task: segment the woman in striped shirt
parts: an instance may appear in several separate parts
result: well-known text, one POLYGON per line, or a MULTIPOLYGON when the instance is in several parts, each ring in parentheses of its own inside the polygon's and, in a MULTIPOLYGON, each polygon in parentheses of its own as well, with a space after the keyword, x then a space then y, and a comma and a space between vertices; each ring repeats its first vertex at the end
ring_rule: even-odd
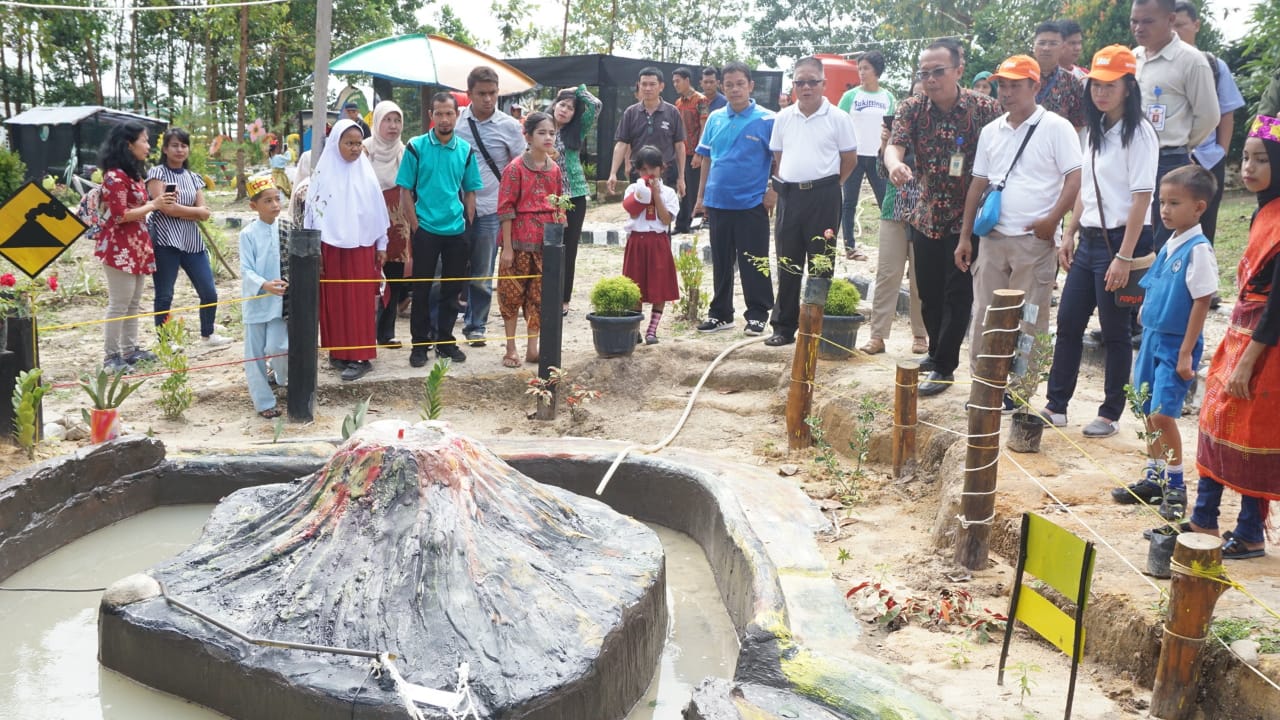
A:
POLYGON ((174 127, 165 132, 161 147, 161 162, 149 171, 147 177, 147 193, 153 199, 172 192, 173 203, 158 209, 148 217, 148 226, 155 252, 155 323, 158 327, 168 319, 167 311, 171 308, 178 271, 182 269, 194 285, 200 300, 200 332, 203 343, 212 346, 226 345, 231 341, 215 332, 216 305, 218 297, 208 253, 203 241, 198 223, 211 217, 203 195, 204 181, 199 175, 189 170, 190 136, 184 129, 174 127))

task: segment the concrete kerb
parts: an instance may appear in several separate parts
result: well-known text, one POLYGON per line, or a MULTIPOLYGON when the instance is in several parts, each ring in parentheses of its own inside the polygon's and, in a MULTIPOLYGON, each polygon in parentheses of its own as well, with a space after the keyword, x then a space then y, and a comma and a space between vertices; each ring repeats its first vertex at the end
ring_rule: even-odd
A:
MULTIPOLYGON (((852 717, 899 712, 905 717, 950 718, 948 711, 909 690, 896 670, 863 656, 850 657, 859 629, 856 620, 847 612, 811 535, 827 522, 798 489, 758 469, 672 451, 660 458, 633 455, 622 467, 601 499, 618 511, 686 533, 702 546, 742 645, 734 680, 790 690, 852 717)), ((240 488, 295 479, 321 468, 330 455, 321 448, 291 448, 279 453, 222 453, 166 459, 163 445, 155 439, 132 436, 43 463, 0 482, 0 579, 49 552, 96 529, 160 505, 213 502, 240 488)), ((556 440, 496 441, 489 446, 515 468, 539 481, 588 495, 623 443, 572 439, 556 440)))

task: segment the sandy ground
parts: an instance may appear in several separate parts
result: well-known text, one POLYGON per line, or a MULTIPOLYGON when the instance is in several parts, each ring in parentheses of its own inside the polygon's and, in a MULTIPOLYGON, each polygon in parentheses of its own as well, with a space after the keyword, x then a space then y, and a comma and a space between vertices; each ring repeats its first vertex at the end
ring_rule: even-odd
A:
MULTIPOLYGON (((945 590, 970 592, 974 608, 1005 613, 1014 570, 995 554, 990 567, 956 583, 950 549, 936 550, 930 540, 940 492, 937 476, 895 481, 888 472, 887 436, 893 417, 884 410, 870 423, 875 435, 858 502, 845 507, 811 451, 787 453, 783 413, 792 347, 774 349, 756 343, 727 358, 713 376, 675 446, 783 470, 827 508, 840 531, 822 542, 841 590, 866 581, 880 582, 898 598, 921 597, 931 607, 945 590)), ((631 358, 597 360, 586 321, 587 295, 596 278, 621 272, 622 248, 589 245, 580 249, 573 305, 564 325, 563 363, 575 381, 604 394, 575 417, 563 410, 554 422, 528 419, 534 403, 524 392, 535 365, 512 371, 501 366, 501 343, 468 349, 468 361, 452 368, 445 385, 444 418, 473 436, 570 436, 653 442, 668 434, 705 365, 730 343, 744 338, 739 331, 701 336, 668 312, 659 346, 641 346, 631 358)), ((1048 511, 1067 529, 1094 540, 1068 511, 1094 526, 1118 552, 1099 546, 1094 598, 1124 597, 1129 605, 1156 617, 1158 593, 1119 558, 1144 567, 1147 547, 1139 532, 1158 523, 1151 510, 1111 504, 1108 489, 1136 478, 1143 461, 1133 419, 1125 417, 1120 434, 1107 440, 1083 440, 1079 431, 1101 399, 1101 371, 1085 367, 1068 428, 1047 432, 1042 453, 1017 458, 1028 473, 1001 461, 997 511, 1015 519, 1023 510, 1048 511), (1063 502, 1056 505, 1033 478, 1063 502)), ((965 718, 1053 718, 1062 716, 1069 665, 1060 652, 1020 631, 1016 636, 1003 688, 995 684, 1000 641, 983 643, 954 625, 930 628, 914 620, 899 629, 882 627, 865 611, 868 621, 859 650, 901 666, 919 687, 965 718)), ((165 419, 156 403, 160 378, 150 380, 122 408, 123 419, 131 430, 156 434, 174 451, 271 444, 275 426, 253 414, 238 361, 243 350, 238 342, 224 349, 191 349, 191 383, 198 399, 181 420, 165 419)), ((343 419, 359 399, 371 398, 369 417, 417 418, 424 372, 409 367, 407 350, 381 351, 373 373, 354 383, 341 383, 334 372, 322 369, 316 421, 306 424, 283 423, 281 442, 338 437, 343 419)), ((890 404, 894 359, 908 357, 911 332, 900 317, 884 354, 819 365, 815 405, 850 423, 847 411, 864 395, 890 404)), ((1151 694, 1124 674, 1085 660, 1076 693, 1074 718, 1105 718, 1144 714, 1151 694)), ((44 333, 39 350, 48 380, 65 384, 100 365, 101 327, 92 325, 44 333)), ((1280 605, 1280 553, 1264 559, 1230 566, 1228 570, 1274 606, 1280 605)), ((949 428, 963 429, 967 385, 921 402, 921 419, 949 428)), ((106 297, 98 280, 98 295, 77 298, 43 312, 43 326, 100 318, 106 297)), ((56 387, 45 400, 46 422, 64 415, 77 419, 87 398, 75 387, 56 387)), ((93 284, 94 263, 76 263, 90 249, 78 245, 58 263, 63 283, 93 284)), ((1240 593, 1228 592, 1219 603, 1219 615, 1263 619, 1266 614, 1240 593)), ((618 228, 622 213, 617 205, 592 208, 587 228, 618 228)), ((837 274, 874 275, 875 247, 869 246, 870 262, 838 261, 837 274)), ((248 218, 248 207, 214 196, 219 227, 228 216, 248 218)), ((222 308, 218 319, 235 339, 243 336, 237 307, 222 308)), ((1209 319, 1208 346, 1213 348, 1225 328, 1226 308, 1209 319)), ((67 452, 80 443, 51 441, 38 446, 40 459, 67 452)), ((198 303, 188 281, 180 278, 174 306, 198 303)), ((221 273, 218 282, 223 298, 237 296, 240 283, 221 273)), ((7 449, 0 450, 0 464, 18 468, 26 459, 7 449)), ((850 471, 856 464, 839 441, 840 466, 850 471)), ((1194 437, 1193 415, 1182 420, 1184 438, 1194 437)), ((235 231, 225 228, 226 245, 234 255, 235 231)), ((408 337, 407 318, 398 327, 401 339, 408 337)), ((1234 507, 1226 507, 1223 519, 1234 517, 1234 507)), ((702 287, 710 292, 710 267, 702 287)))

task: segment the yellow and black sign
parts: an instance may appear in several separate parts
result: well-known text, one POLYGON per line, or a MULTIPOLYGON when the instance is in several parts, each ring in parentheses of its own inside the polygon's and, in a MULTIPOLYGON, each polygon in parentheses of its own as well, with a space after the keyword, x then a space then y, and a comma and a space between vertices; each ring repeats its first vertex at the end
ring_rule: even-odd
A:
POLYGON ((34 279, 88 229, 77 215, 34 182, 29 182, 0 208, 0 255, 34 279))

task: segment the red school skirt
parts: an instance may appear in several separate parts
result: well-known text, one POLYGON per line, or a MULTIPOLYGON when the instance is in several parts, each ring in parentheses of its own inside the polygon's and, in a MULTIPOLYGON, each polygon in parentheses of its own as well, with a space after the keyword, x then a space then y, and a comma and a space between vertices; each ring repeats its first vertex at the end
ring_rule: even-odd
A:
POLYGON ((633 232, 628 235, 623 262, 623 275, 631 279, 641 288, 642 302, 656 304, 674 301, 680 297, 677 274, 669 235, 664 232, 633 232))

